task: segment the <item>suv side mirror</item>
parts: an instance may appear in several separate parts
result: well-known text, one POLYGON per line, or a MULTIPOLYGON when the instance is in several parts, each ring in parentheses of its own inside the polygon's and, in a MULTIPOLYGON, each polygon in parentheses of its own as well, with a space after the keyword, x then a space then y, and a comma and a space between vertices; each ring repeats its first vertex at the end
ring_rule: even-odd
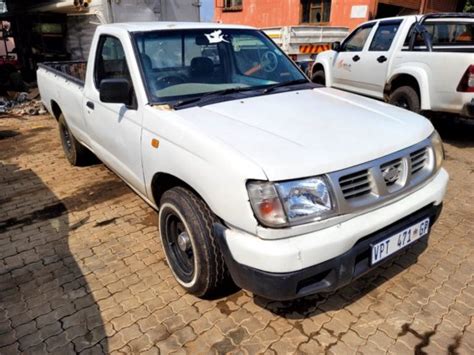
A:
POLYGON ((132 88, 131 84, 129 80, 124 78, 115 78, 113 79, 105 79, 100 82, 100 86, 99 91, 100 95, 100 99, 102 102, 109 103, 126 104, 124 105, 130 106, 132 101, 132 88))
POLYGON ((341 49, 341 42, 337 41, 331 44, 331 49, 334 51, 339 52, 341 49))

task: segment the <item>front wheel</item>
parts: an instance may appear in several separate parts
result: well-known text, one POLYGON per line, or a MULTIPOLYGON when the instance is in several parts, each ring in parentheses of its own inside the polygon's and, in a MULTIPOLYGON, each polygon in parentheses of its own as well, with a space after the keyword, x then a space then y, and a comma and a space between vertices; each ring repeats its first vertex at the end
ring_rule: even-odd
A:
POLYGON ((326 85, 326 81, 325 74, 324 70, 318 70, 313 74, 312 79, 312 81, 317 84, 323 85, 324 86, 326 85))
POLYGON ((176 280, 185 290, 199 297, 206 298, 219 293, 225 285, 231 284, 231 279, 213 232, 213 223, 218 222, 217 218, 203 201, 192 192, 182 187, 175 187, 164 193, 161 199, 158 219, 160 236, 167 261, 176 280))
POLYGON ((417 92, 413 87, 409 86, 401 86, 393 91, 390 95, 389 99, 389 103, 396 106, 409 110, 416 113, 420 113, 420 100, 419 96, 417 92))

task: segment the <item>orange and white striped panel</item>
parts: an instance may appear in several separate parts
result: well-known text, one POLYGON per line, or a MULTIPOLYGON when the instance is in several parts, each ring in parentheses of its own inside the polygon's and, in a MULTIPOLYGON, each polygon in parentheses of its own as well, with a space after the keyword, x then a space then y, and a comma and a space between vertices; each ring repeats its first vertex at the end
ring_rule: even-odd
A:
POLYGON ((317 54, 328 50, 332 47, 328 44, 323 44, 325 45, 302 45, 299 47, 301 55, 302 54, 317 54))

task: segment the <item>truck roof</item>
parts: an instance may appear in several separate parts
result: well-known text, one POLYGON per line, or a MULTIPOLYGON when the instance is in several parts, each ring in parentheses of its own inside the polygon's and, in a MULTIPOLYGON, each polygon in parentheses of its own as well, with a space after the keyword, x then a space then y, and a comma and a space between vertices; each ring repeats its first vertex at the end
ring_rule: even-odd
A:
POLYGON ((425 16, 438 15, 445 17, 436 17, 430 18, 426 21, 437 21, 450 20, 458 18, 465 20, 472 21, 474 18, 472 14, 466 13, 439 13, 437 14, 430 14, 420 15, 420 14, 400 16, 383 18, 376 19, 365 22, 365 23, 369 23, 381 21, 401 20, 408 19, 415 19, 419 20, 425 16))
POLYGON ((101 25, 100 27, 106 29, 117 29, 124 30, 130 32, 142 32, 162 30, 166 30, 197 29, 255 29, 254 27, 239 25, 234 25, 224 24, 209 22, 165 22, 158 21, 154 22, 136 22, 118 23, 101 25))

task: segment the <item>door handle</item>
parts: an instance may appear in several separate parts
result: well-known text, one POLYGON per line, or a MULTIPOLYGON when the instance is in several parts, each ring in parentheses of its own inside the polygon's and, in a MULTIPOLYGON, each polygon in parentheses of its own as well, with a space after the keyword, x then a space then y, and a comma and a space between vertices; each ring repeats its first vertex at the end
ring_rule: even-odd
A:
POLYGON ((95 106, 93 102, 89 101, 87 101, 86 105, 89 109, 94 110, 95 106))
POLYGON ((377 61, 380 63, 385 63, 383 62, 387 61, 387 57, 383 56, 381 56, 377 58, 377 61))
POLYGON ((360 60, 361 59, 360 56, 356 55, 351 59, 355 62, 356 62, 360 60))

